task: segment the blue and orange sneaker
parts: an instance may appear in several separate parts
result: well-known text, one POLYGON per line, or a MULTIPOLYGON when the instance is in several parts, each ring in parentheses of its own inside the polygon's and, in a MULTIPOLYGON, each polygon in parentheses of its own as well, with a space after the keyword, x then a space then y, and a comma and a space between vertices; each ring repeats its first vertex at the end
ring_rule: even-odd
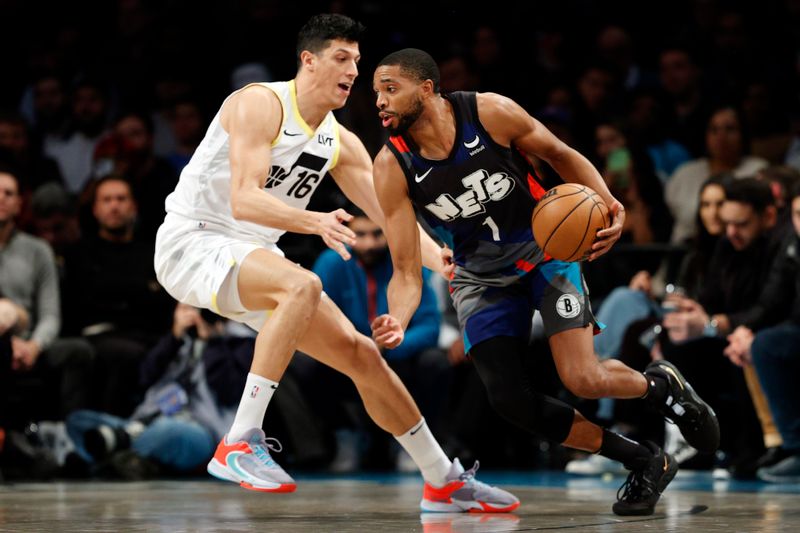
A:
POLYGON ((228 443, 224 437, 217 448, 214 456, 207 466, 207 471, 213 476, 223 480, 232 481, 249 490, 264 492, 275 492, 282 493, 296 491, 296 483, 271 457, 269 449, 279 453, 282 449, 277 439, 271 438, 267 439, 263 431, 259 428, 250 429, 239 441, 228 443))
POLYGON ((431 512, 450 512, 505 513, 515 510, 520 504, 518 498, 506 491, 486 484, 477 480, 474 476, 480 465, 477 460, 471 469, 465 471, 457 457, 453 462, 447 477, 447 482, 443 487, 437 488, 426 482, 424 486, 423 495, 420 505, 422 511, 431 512))

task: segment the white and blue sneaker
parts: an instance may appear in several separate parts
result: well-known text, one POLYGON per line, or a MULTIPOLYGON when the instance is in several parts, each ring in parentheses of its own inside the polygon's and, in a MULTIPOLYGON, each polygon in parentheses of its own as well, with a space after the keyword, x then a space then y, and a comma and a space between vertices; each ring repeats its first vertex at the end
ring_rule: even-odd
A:
POLYGON ((216 478, 238 483, 245 489, 262 492, 294 492, 296 488, 296 483, 271 457, 269 450, 278 452, 282 450, 280 443, 275 438, 266 438, 264 432, 259 428, 254 428, 245 433, 241 439, 231 443, 227 443, 227 436, 222 439, 217 448, 214 456, 207 466, 207 471, 216 478))

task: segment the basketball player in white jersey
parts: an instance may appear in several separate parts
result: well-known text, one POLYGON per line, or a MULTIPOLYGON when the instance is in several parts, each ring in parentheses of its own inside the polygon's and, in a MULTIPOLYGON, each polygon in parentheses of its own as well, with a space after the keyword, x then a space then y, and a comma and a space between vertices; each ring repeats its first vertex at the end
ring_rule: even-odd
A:
MULTIPOLYGON (((425 481, 422 510, 508 512, 520 505, 517 497, 474 479, 477 466, 465 471, 457 459, 451 462, 437 443, 403 384, 386 364, 374 342, 359 333, 321 289, 320 281, 313 273, 285 259, 276 244, 284 231, 318 235, 345 259, 351 257, 345 245, 354 244, 354 235, 343 223, 352 218, 342 208, 330 213, 306 211, 307 201, 328 171, 345 194, 381 226, 384 219, 375 194, 370 159, 360 139, 337 123, 331 111, 344 106, 358 72, 360 24, 340 15, 317 15, 302 28, 298 37, 299 70, 293 81, 253 84, 235 92, 224 102, 166 204, 167 216, 157 235, 155 265, 159 281, 176 299, 194 306, 207 308, 258 330, 254 359, 234 422, 207 468, 212 475, 261 492, 294 492, 296 482, 269 456, 275 439, 266 439, 261 427, 266 408, 295 350, 300 350, 349 376, 354 382, 372 419, 385 430, 391 432, 419 466, 425 481)), ((420 241, 427 266, 444 273, 446 269, 438 246, 426 236, 420 241)))

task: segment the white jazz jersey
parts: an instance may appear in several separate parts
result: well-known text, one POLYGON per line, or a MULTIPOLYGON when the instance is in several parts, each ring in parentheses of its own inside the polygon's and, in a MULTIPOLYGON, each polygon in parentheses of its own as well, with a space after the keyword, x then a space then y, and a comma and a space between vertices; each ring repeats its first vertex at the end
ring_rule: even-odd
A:
MULTIPOLYGON (((310 198, 327 172, 336 165, 340 150, 339 125, 330 111, 315 131, 303 119, 298 110, 295 84, 293 80, 285 82, 258 83, 278 95, 283 109, 283 117, 279 133, 271 148, 271 166, 265 186, 266 191, 290 206, 303 209, 307 206, 310 198)), ((229 136, 220 123, 219 111, 210 124, 205 136, 182 173, 175 191, 167 197, 165 205, 167 213, 222 229, 228 237, 265 245, 275 244, 285 231, 233 219, 230 201, 231 170, 229 160, 229 136)))

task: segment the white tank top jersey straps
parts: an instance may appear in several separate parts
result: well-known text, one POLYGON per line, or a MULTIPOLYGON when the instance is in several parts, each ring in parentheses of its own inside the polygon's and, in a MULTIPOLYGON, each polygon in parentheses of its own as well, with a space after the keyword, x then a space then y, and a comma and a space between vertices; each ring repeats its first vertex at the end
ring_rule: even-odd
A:
MULTIPOLYGON (((188 165, 184 169, 175 190, 166 199, 166 217, 157 234, 154 264, 158 280, 175 299, 197 307, 204 307, 259 329, 266 316, 264 312, 247 311, 239 300, 237 286, 238 267, 249 253, 260 247, 282 255, 276 243, 285 231, 234 219, 230 203, 231 169, 229 159, 229 136, 222 126, 218 112, 188 165)), ((329 112, 315 131, 311 129, 299 114, 294 81, 257 84, 274 91, 282 104, 283 115, 279 133, 271 147, 271 163, 264 189, 274 197, 295 208, 304 209, 326 173, 336 165, 340 151, 339 128, 333 114, 329 112)))
MULTIPOLYGON (((307 125, 298 110, 294 80, 286 82, 258 83, 276 93, 283 107, 283 118, 278 135, 271 147, 271 166, 265 188, 268 193, 293 207, 304 209, 325 174, 337 164, 340 146, 338 125, 332 113, 328 113, 315 132, 307 125)), ((220 123, 219 111, 210 124, 205 136, 181 174, 177 188, 166 198, 166 211, 184 218, 223 227, 228 236, 265 244, 275 244, 284 231, 244 221, 238 221, 233 218, 230 203, 230 189, 229 136, 220 123)))

